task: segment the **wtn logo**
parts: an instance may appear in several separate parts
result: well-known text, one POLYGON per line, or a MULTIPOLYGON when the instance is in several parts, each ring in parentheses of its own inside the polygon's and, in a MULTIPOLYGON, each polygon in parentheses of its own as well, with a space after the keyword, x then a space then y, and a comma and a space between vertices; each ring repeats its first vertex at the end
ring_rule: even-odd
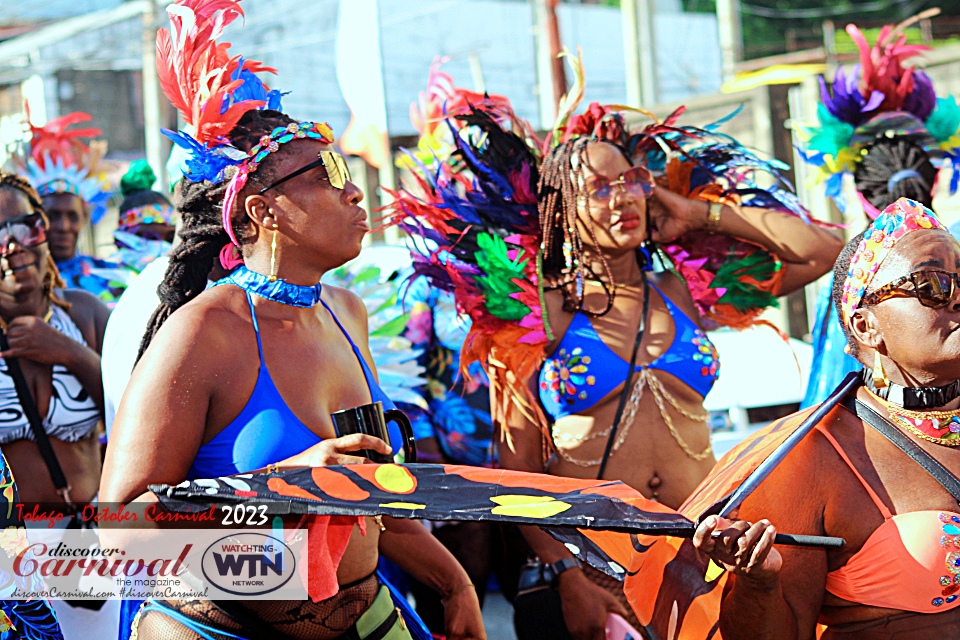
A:
POLYGON ((213 586, 225 593, 245 597, 270 594, 284 587, 298 571, 296 553, 283 541, 283 533, 272 535, 250 532, 244 532, 221 538, 207 548, 203 556, 201 565, 204 577, 213 586))
POLYGON ((247 577, 252 578, 256 576, 266 576, 268 571, 272 571, 277 576, 283 575, 283 553, 275 553, 272 561, 268 555, 252 553, 246 554, 230 554, 224 555, 214 552, 213 556, 217 570, 220 575, 241 576, 246 565, 247 569, 247 577))

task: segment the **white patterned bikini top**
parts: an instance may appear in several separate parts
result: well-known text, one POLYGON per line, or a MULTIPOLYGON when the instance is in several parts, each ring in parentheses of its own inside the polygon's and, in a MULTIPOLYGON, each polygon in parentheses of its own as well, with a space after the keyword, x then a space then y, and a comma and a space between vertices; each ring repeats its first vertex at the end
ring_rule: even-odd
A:
MULTIPOLYGON (((68 442, 76 442, 92 432, 101 418, 98 407, 76 377, 62 365, 54 365, 52 369, 52 393, 49 408, 43 422, 46 433, 51 437, 68 442)), ((0 357, 0 445, 23 439, 35 440, 26 416, 20 405, 12 379, 9 374, 5 360, 0 357)), ((64 309, 54 305, 49 324, 68 337, 82 344, 86 343, 79 329, 64 309)))

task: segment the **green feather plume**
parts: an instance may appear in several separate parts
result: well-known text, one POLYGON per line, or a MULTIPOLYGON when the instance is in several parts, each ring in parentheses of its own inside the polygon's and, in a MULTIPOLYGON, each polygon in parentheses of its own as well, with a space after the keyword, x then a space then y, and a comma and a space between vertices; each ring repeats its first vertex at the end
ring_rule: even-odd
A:
POLYGON ((841 149, 848 147, 854 132, 853 126, 834 117, 823 104, 818 104, 818 117, 820 124, 820 128, 811 128, 807 130, 811 135, 807 148, 835 157, 841 149))
POLYGON ((743 282, 744 277, 760 282, 764 282, 773 276, 781 267, 766 251, 756 251, 736 260, 732 255, 718 270, 710 288, 725 288, 727 292, 718 300, 718 304, 727 304, 742 312, 754 309, 779 306, 776 297, 770 293, 759 289, 752 282, 743 282))
POLYGON ((154 172, 147 161, 142 158, 131 163, 127 171, 122 177, 120 182, 121 194, 125 197, 132 193, 139 191, 150 190, 156 181, 156 176, 154 172))
POLYGON ((476 240, 479 250, 476 254, 477 263, 484 275, 478 276, 477 281, 485 296, 485 305, 488 311, 496 317, 510 321, 521 321, 530 311, 527 306, 510 296, 522 290, 512 281, 516 278, 525 279, 523 271, 527 260, 510 260, 506 244, 501 237, 485 233, 479 233, 476 240))

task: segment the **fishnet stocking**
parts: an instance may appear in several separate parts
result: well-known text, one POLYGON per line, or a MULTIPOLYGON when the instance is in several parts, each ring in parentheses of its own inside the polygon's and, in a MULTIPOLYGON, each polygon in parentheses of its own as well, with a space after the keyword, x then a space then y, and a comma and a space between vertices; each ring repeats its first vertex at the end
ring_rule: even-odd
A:
MULTIPOLYGON (((343 635, 372 604, 381 587, 375 574, 361 581, 342 588, 335 597, 316 603, 309 601, 248 601, 243 604, 250 614, 285 635, 300 640, 332 640, 343 635)), ((238 635, 252 638, 237 621, 208 601, 168 601, 164 603, 192 620, 238 635)), ((138 624, 137 640, 201 640, 201 636, 161 612, 149 611, 141 616, 138 624)), ((223 640, 230 637, 223 635, 223 640)))

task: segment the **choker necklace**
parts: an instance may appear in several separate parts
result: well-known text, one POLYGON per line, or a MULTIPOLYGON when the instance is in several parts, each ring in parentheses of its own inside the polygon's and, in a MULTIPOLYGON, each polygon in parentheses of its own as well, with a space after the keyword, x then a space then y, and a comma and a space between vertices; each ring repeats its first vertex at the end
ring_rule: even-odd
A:
POLYGON ((960 380, 938 387, 906 387, 889 382, 887 387, 883 389, 878 389, 874 386, 872 373, 867 367, 861 371, 861 379, 865 387, 875 395, 889 403, 905 409, 920 410, 926 410, 945 405, 960 396, 960 380))
POLYGON ((925 411, 921 412, 906 410, 891 404, 875 395, 887 411, 888 415, 892 422, 902 427, 919 438, 939 445, 951 447, 960 446, 960 409, 949 411, 925 411))
POLYGON ((218 281, 215 285, 228 284, 234 284, 248 292, 269 300, 283 304, 303 308, 310 308, 316 305, 321 299, 322 283, 310 286, 304 286, 292 284, 280 279, 271 282, 268 278, 241 265, 228 276, 218 281))

